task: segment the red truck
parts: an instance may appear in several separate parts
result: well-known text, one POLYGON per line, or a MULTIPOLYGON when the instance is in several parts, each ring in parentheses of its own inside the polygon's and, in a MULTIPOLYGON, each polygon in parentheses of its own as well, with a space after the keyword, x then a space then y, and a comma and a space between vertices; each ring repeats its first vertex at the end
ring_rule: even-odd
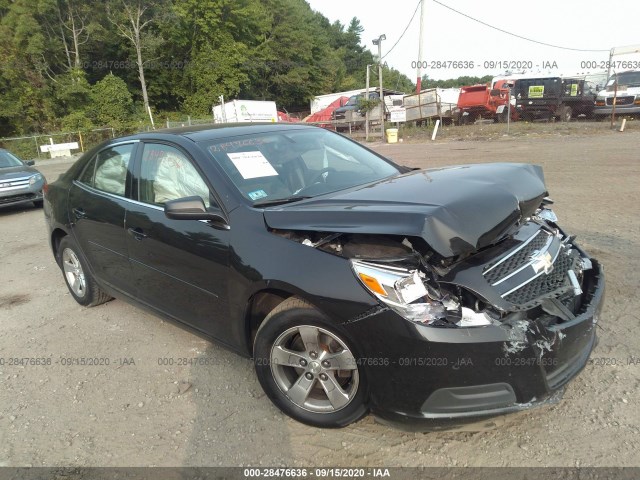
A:
MULTIPOLYGON (((489 85, 482 84, 462 87, 460 93, 458 101, 459 116, 460 124, 473 123, 479 117, 488 119, 492 118, 497 122, 506 122, 508 113, 508 106, 510 93, 513 89, 514 85, 514 80, 500 80, 495 83, 493 89, 489 85)), ((515 121, 516 111, 513 104, 511 107, 511 119, 515 121)))

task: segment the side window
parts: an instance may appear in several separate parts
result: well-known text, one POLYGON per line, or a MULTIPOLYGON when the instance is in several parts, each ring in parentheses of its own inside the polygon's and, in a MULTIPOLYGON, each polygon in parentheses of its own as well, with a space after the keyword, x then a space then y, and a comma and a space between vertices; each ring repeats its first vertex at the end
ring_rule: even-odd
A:
POLYGON ((96 157, 94 155, 85 167, 83 171, 77 180, 89 186, 93 186, 93 179, 95 171, 96 157))
POLYGON ((102 150, 97 156, 94 183, 94 188, 113 194, 124 196, 126 188, 126 183, 128 167, 134 144, 126 144, 102 150))
POLYGON ((161 144, 145 144, 142 157, 139 187, 139 200, 146 203, 161 205, 167 201, 190 196, 200 196, 208 209, 211 203, 209 189, 197 170, 185 155, 176 148, 161 144))

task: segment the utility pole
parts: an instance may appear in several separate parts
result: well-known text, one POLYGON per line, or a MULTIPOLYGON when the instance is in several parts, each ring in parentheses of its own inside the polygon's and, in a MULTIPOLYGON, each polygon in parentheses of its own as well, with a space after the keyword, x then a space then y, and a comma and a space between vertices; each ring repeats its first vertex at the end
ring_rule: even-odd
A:
MULTIPOLYGON (((369 99, 370 77, 370 69, 371 65, 367 65, 366 78, 366 96, 367 102, 369 99)), ((368 141, 369 139, 369 110, 368 107, 365 113, 365 140, 368 141)))
POLYGON ((424 32, 425 10, 426 10, 425 5, 426 4, 425 0, 421 0, 420 28, 419 39, 419 46, 418 59, 417 72, 416 93, 419 94, 421 90, 422 67, 423 61, 423 50, 424 32))
POLYGON ((386 39, 386 35, 382 33, 378 38, 373 40, 373 44, 378 47, 378 67, 379 75, 380 91, 379 93, 381 109, 381 137, 384 142, 385 129, 384 131, 384 119, 385 111, 383 87, 382 68, 382 41, 386 39))

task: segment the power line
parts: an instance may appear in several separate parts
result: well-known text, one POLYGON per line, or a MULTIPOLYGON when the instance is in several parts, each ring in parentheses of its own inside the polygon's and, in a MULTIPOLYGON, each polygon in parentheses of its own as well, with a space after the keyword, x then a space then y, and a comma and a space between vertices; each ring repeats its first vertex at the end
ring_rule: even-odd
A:
POLYGON ((609 50, 595 49, 584 49, 565 47, 547 43, 539 41, 516 34, 502 29, 489 24, 457 10, 437 0, 432 1, 456 13, 476 22, 493 29, 512 36, 531 42, 550 47, 566 50, 584 52, 609 52, 609 50))
POLYGON ((415 10, 414 11, 412 16, 404 30, 401 35, 392 47, 381 57, 380 61, 386 57, 397 45, 403 37, 407 31, 412 22, 415 17, 417 11, 422 1, 426 1, 424 0, 419 0, 415 10))

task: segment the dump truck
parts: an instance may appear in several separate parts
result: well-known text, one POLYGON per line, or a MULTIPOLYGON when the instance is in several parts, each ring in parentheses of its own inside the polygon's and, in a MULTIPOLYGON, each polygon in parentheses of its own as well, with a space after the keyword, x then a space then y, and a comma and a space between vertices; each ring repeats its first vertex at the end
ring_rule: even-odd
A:
POLYGON ((515 121, 516 113, 515 108, 509 109, 510 93, 514 85, 514 80, 498 80, 492 88, 489 84, 480 84, 462 87, 459 95, 457 104, 459 111, 459 123, 473 123, 479 117, 487 119, 492 119, 497 122, 506 122, 510 110, 511 112, 511 119, 515 121))
POLYGON ((519 79, 515 84, 516 109, 520 119, 529 120, 536 118, 556 119, 567 122, 579 115, 583 114, 589 117, 593 114, 596 92, 591 83, 582 78, 544 77, 540 78, 531 78, 519 79))

